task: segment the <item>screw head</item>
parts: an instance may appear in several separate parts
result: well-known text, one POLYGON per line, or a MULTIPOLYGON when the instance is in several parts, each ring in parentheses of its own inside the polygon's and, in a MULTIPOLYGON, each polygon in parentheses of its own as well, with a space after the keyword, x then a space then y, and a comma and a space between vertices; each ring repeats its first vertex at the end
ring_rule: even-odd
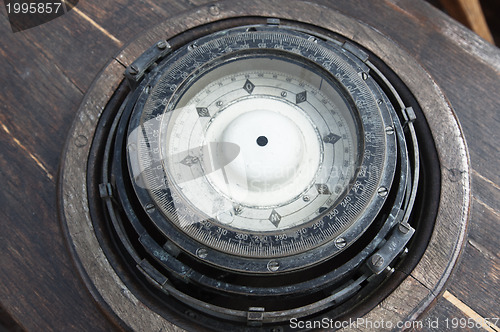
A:
POLYGON ((196 250, 196 254, 199 258, 204 259, 208 256, 208 252, 207 249, 203 248, 199 248, 196 250))
POLYGON ((383 186, 379 188, 377 192, 379 196, 383 197, 387 196, 388 192, 388 189, 385 187, 383 186))
POLYGON ((381 267, 384 263, 384 259, 381 255, 377 254, 376 253, 373 257, 372 255, 371 261, 372 265, 377 267, 381 267))
POLYGON ((79 148, 85 146, 88 142, 88 138, 84 135, 78 135, 75 140, 74 144, 79 148))
POLYGON ((209 7, 209 13, 214 16, 216 16, 220 14, 220 10, 217 5, 213 5, 209 7))
POLYGON ((403 234, 407 234, 409 232, 410 228, 410 226, 406 223, 399 223, 398 227, 399 231, 403 233, 403 234))
POLYGON ((160 41, 155 45, 158 47, 158 48, 163 50, 163 49, 167 48, 167 42, 163 40, 162 40, 160 41))
POLYGON ((197 317, 196 313, 193 312, 189 310, 185 311, 185 314, 189 317, 193 319, 196 319, 197 317))
POLYGON ((340 237, 336 239, 335 242, 336 247, 340 249, 344 248, 346 245, 346 240, 344 238, 340 237))
POLYGON ((152 213, 155 209, 155 205, 151 203, 150 203, 145 206, 145 210, 149 213, 152 213))
POLYGON ((137 74, 139 69, 138 68, 136 65, 133 65, 129 67, 129 73, 133 75, 136 75, 137 74))
POLYGON ((278 262, 274 260, 270 261, 269 261, 267 265, 267 269, 272 272, 276 272, 279 268, 280 267, 279 262, 278 262))
POLYGON ((465 173, 456 168, 453 168, 448 170, 448 177, 451 182, 455 182, 459 181, 462 177, 462 173, 465 173))

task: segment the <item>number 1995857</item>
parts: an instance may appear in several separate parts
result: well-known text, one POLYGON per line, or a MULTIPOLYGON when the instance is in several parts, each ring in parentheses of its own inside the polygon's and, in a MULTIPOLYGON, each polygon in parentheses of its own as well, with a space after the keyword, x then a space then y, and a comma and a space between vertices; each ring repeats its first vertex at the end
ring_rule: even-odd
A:
POLYGON ((14 13, 12 14, 20 14, 18 13, 27 14, 27 13, 34 14, 46 14, 57 13, 61 10, 62 2, 55 2, 53 3, 7 3, 6 6, 8 14, 14 13))

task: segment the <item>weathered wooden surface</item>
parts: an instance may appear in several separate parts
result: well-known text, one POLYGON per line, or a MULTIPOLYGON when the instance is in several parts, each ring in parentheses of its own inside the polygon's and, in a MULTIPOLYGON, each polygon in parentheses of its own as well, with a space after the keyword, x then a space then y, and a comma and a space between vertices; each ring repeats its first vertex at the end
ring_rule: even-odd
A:
POLYGON ((479 0, 439 0, 449 15, 462 23, 483 38, 493 44, 493 37, 489 29, 481 7, 481 4, 479 0))
MULTIPOLYGON (((0 99, 2 103, 0 114, 0 217, 2 228, 0 235, 0 322, 14 323, 27 330, 111 330, 111 323, 97 307, 78 276, 64 243, 59 225, 56 206, 56 177, 62 147, 75 113, 93 79, 121 48, 143 31, 182 11, 209 2, 204 0, 120 1, 111 2, 81 1, 75 10, 42 26, 14 34, 10 31, 4 10, 0 19, 0 99)), ((491 318, 500 316, 500 257, 499 250, 500 194, 499 149, 500 115, 498 98, 500 89, 500 51, 459 26, 426 3, 413 0, 369 2, 365 1, 335 1, 319 0, 323 4, 375 27, 413 55, 434 78, 454 107, 467 138, 473 171, 473 204, 467 244, 460 263, 447 287, 448 291, 479 316, 491 318)), ((446 298, 440 298, 435 307, 422 318, 470 317, 471 311, 464 312, 446 298)), ((424 327, 425 332, 443 330, 424 327)))

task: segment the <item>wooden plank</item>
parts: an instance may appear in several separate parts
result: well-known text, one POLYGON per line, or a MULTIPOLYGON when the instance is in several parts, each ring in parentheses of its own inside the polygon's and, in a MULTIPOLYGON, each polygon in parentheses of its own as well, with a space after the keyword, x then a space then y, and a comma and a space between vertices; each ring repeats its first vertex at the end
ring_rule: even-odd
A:
MULTIPOLYGON (((473 206, 470 220, 468 242, 471 247, 474 248, 479 252, 487 259, 498 264, 500 260, 500 254, 498 240, 500 237, 500 230, 498 226, 500 222, 500 210, 494 208, 484 203, 480 198, 475 197, 473 201, 473 206)), ((480 192, 476 191, 476 193, 481 194, 488 191, 485 190, 480 192)))
POLYGON ((0 131, 0 179, 2 186, 0 193, 0 220, 2 220, 2 230, 0 234, 0 296, 4 310, 4 315, 9 314, 11 321, 16 321, 22 324, 23 329, 50 331, 55 330, 106 331, 112 327, 106 321, 102 313, 94 304, 77 275, 64 244, 56 211, 55 190, 54 184, 38 166, 21 149, 5 132, 0 131))
POLYGON ((500 217, 496 212, 486 209, 476 200, 474 200, 472 210, 469 236, 467 245, 463 253, 461 261, 448 285, 448 289, 463 302, 483 317, 487 318, 500 317, 500 259, 498 251, 498 240, 500 233, 498 226, 500 223, 500 217))
POLYGON ((473 194, 479 204, 483 205, 487 209, 495 211, 498 213, 500 210, 500 185, 493 182, 476 171, 472 170, 472 182, 473 194))
POLYGON ((408 276, 403 284, 404 287, 396 289, 394 293, 395 296, 391 296, 383 300, 377 307, 377 311, 372 311, 367 314, 353 327, 342 329, 343 332, 374 331, 389 331, 394 329, 397 330, 398 324, 403 324, 407 316, 407 313, 417 306, 418 306, 420 301, 429 294, 429 290, 417 280, 410 276, 408 276), (401 301, 401 298, 405 298, 405 301, 401 301), (384 324, 380 326, 381 322, 384 324))
MULTIPOLYGON (((41 26, 14 35, 10 32, 1 35, 4 37, 16 40, 21 36, 25 38, 24 45, 28 47, 13 48, 27 54, 43 54, 52 62, 53 66, 60 68, 63 72, 82 92, 86 91, 98 72, 123 45, 129 42, 145 29, 156 25, 167 18, 175 15, 192 6, 186 1, 172 1, 166 6, 161 6, 154 2, 121 0, 110 2, 80 2, 77 7, 61 17, 41 26)), ((5 32, 9 29, 7 20, 4 20, 5 32)), ((9 40, 0 44, 10 45, 9 40)))
MULTIPOLYGON (((7 38, 15 43, 13 45, 2 40, 2 45, 8 45, 22 57, 27 56, 44 57, 51 63, 49 68, 60 71, 82 92, 86 90, 94 78, 96 72, 101 69, 118 49, 118 45, 108 45, 109 38, 101 33, 91 24, 80 17, 73 10, 58 18, 40 26, 15 34, 8 32, 2 34, 2 38, 7 38), (23 47, 13 46, 21 42, 23 47), (107 47, 98 47, 98 45, 106 45, 107 47)), ((49 81, 39 81, 41 89, 44 83, 49 81)))
MULTIPOLYGON (((107 32, 122 42, 122 46, 127 44, 149 29, 159 24, 169 18, 175 16, 195 5, 186 0, 170 1, 144 1, 117 0, 111 2, 83 1, 78 4, 77 9, 86 15, 101 27, 107 32)), ((76 12, 77 16, 82 16, 80 13, 76 12)))
MULTIPOLYGON (((412 331, 427 332, 450 332, 457 331, 456 325, 461 323, 460 321, 469 323, 470 317, 467 316, 454 305, 444 298, 440 297, 434 307, 427 312, 424 318, 417 321, 422 325, 420 327, 417 322, 413 327, 412 331)), ((461 328, 460 331, 473 332, 485 332, 483 328, 475 326, 475 323, 472 323, 472 327, 461 328)))
POLYGON ((450 16, 451 16, 472 30, 477 34, 489 42, 494 44, 493 38, 488 26, 479 0, 440 0, 441 3, 450 16))
MULTIPOLYGON (((25 35, 19 33, 15 35, 10 32, 0 33, 0 56, 5 64, 0 67, 0 98, 3 102, 0 117, 1 130, 7 133, 29 152, 36 157, 47 171, 49 178, 54 176, 57 170, 61 145, 59 144, 64 140, 72 118, 72 110, 80 101, 82 94, 61 70, 56 66, 26 39, 25 35)), ((7 27, 4 21, 0 29, 6 31, 7 27)))

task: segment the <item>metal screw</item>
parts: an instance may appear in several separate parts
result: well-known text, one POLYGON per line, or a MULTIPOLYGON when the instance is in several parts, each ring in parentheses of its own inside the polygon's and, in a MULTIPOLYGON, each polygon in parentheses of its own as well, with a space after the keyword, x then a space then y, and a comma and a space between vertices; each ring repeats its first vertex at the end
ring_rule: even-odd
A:
POLYGON ((304 195, 306 196, 303 196, 303 201, 307 202, 310 201, 310 197, 308 195, 304 195))
POLYGON ((137 66, 136 65, 132 65, 129 69, 129 73, 132 75, 136 75, 137 74, 139 70, 137 66))
POLYGON ((154 204, 150 203, 146 205, 145 208, 148 213, 152 213, 155 209, 155 208, 154 204))
POLYGON ((167 42, 163 40, 162 40, 160 41, 155 45, 158 47, 158 48, 163 50, 163 49, 167 48, 167 42))
POLYGON ((382 197, 383 197, 387 196, 388 192, 388 189, 387 188, 382 186, 382 188, 381 186, 378 190, 378 195, 382 197))
POLYGON ((390 135, 394 134, 394 128, 390 126, 386 127, 385 130, 386 134, 390 135))
POLYGON ((187 316, 193 319, 197 318, 197 315, 193 312, 189 310, 188 309, 185 313, 187 316))
POLYGON ((270 261, 269 261, 267 265, 267 269, 272 272, 276 272, 279 268, 280 267, 279 262, 278 262, 274 260, 270 261))
POLYGON ((399 222, 398 228, 401 233, 406 234, 408 233, 410 229, 410 225, 409 224, 405 222, 406 223, 401 222, 400 224, 399 222))
POLYGON ((383 102, 383 100, 382 99, 378 99, 377 102, 378 104, 382 104, 383 102))
POLYGON ((381 267, 384 263, 384 259, 381 255, 377 254, 376 253, 373 257, 372 255, 371 261, 372 265, 377 267, 381 267))
POLYGON ((335 242, 336 247, 340 249, 344 248, 346 245, 346 240, 344 238, 340 237, 336 239, 335 242))
POLYGON ((214 16, 216 16, 220 14, 220 10, 219 9, 216 5, 213 5, 209 7, 209 13, 214 16))
POLYGON ((75 140, 74 144, 78 147, 82 147, 86 145, 88 142, 88 140, 86 136, 82 135, 78 135, 75 140))
POLYGON ((364 72, 361 74, 363 80, 367 80, 368 76, 368 74, 364 72))
POLYGON ((456 182, 460 180, 463 172, 462 173, 459 169, 453 168, 448 170, 448 177, 451 182, 456 182))
POLYGON ((313 36, 310 36, 308 39, 308 40, 313 42, 316 43, 318 42, 318 39, 313 36))
POLYGON ((205 259, 208 255, 208 251, 204 248, 198 248, 196 252, 197 256, 202 259, 205 259))

